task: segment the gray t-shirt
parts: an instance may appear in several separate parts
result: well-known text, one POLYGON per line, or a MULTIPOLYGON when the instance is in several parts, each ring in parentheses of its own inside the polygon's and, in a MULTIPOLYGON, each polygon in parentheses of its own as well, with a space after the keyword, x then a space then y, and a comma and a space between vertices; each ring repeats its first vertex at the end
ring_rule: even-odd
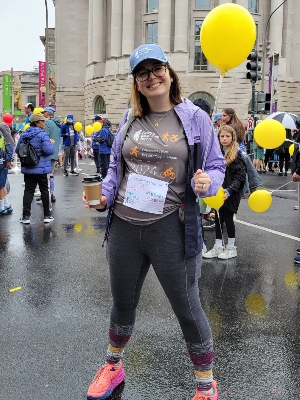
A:
POLYGON ((125 175, 120 186, 116 199, 114 209, 114 213, 121 218, 133 224, 140 225, 146 225, 152 223, 177 210, 184 200, 188 163, 189 152, 187 140, 183 130, 182 124, 173 108, 165 117, 165 112, 155 112, 149 113, 146 117, 136 118, 129 129, 122 150, 122 154, 125 161, 125 175), (154 214, 150 212, 139 211, 123 205, 124 197, 127 185, 128 177, 130 173, 135 173, 168 182, 168 189, 163 211, 163 214, 154 214), (158 120, 158 126, 155 125, 158 120))
POLYGON ((70 137, 70 143, 71 145, 75 145, 75 133, 73 128, 71 128, 69 129, 70 137))

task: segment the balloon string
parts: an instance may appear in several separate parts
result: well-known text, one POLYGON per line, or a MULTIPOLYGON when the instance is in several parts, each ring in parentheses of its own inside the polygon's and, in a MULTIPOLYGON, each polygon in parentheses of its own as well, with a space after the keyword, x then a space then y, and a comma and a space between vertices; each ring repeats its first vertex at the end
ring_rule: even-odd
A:
POLYGON ((272 193, 276 191, 278 191, 282 188, 290 184, 290 183, 294 183, 293 182, 292 180, 291 182, 289 182, 281 186, 276 189, 269 191, 272 193))
MULTIPOLYGON (((203 159, 202 167, 202 171, 204 171, 208 154, 208 152, 210 145, 212 133, 214 129, 213 128, 213 123, 211 123, 211 127, 207 141, 206 147, 203 159)), ((218 100, 219 94, 221 89, 223 77, 224 76, 220 75, 218 87, 213 111, 212 117, 213 119, 215 115, 217 110, 218 100)))

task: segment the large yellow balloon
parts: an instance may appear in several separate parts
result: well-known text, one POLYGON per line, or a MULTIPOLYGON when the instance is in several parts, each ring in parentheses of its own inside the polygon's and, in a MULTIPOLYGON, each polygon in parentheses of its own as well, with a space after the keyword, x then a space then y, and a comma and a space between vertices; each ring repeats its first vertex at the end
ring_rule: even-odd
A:
POLYGON ((64 118, 64 122, 66 125, 67 121, 67 117, 64 118))
POLYGON ((92 135, 94 131, 94 130, 93 126, 89 125, 85 127, 85 133, 88 135, 92 135))
POLYGON ((295 148, 294 144, 291 144, 289 148, 289 153, 291 156, 292 157, 294 153, 295 148))
POLYGON ((26 131, 27 127, 28 129, 30 125, 29 123, 25 125, 24 124, 23 131, 26 131))
POLYGON ((279 122, 273 119, 266 119, 257 125, 254 131, 254 138, 258 145, 263 148, 270 149, 274 149, 282 145, 286 137, 286 131, 283 125, 279 122))
POLYGON ((217 68, 221 75, 225 75, 227 71, 236 67, 242 63, 249 55, 255 43, 256 37, 256 27, 254 19, 248 11, 240 5, 227 3, 216 7, 206 16, 202 25, 200 37, 201 46, 204 53, 209 62, 217 68))
POLYGON ((271 192, 269 192, 265 190, 257 190, 254 192, 249 196, 248 203, 252 211, 260 213, 265 211, 271 206, 272 200, 271 192))
POLYGON ((216 196, 214 196, 203 198, 204 202, 210 207, 217 210, 224 204, 223 198, 224 196, 223 188, 222 186, 219 190, 219 191, 216 196))
POLYGON ((77 131, 81 131, 82 127, 82 124, 80 122, 76 122, 74 125, 74 129, 77 131))
POLYGON ((96 122, 93 124, 94 132, 98 132, 99 131, 102 129, 102 124, 100 122, 96 122))

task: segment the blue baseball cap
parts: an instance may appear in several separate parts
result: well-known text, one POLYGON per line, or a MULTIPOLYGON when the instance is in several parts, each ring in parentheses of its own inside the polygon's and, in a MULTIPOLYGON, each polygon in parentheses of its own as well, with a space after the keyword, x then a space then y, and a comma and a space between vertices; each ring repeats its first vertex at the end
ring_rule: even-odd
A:
POLYGON ((152 59, 157 60, 161 62, 168 62, 168 60, 161 47, 155 44, 144 44, 135 49, 133 53, 132 53, 130 57, 130 61, 131 73, 133 73, 136 67, 143 61, 148 59, 152 59))
POLYGON ((213 123, 215 123, 220 119, 222 118, 222 114, 220 113, 216 113, 213 120, 213 123))
POLYGON ((73 115, 67 115, 67 122, 74 122, 74 120, 73 115))
POLYGON ((52 114, 56 113, 55 112, 55 109, 51 107, 46 107, 45 109, 41 111, 41 113, 48 112, 52 114))

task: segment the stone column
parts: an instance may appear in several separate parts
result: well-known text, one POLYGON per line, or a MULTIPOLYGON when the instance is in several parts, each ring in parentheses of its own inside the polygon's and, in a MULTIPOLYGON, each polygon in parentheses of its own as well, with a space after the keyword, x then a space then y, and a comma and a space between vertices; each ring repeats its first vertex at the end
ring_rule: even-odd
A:
POLYGON ((95 0, 89 0, 89 10, 88 29, 88 64, 91 64, 93 61, 93 1, 95 0))
POLYGON ((237 0, 236 3, 237 4, 242 6, 248 10, 248 0, 237 0))
POLYGON ((174 49, 175 52, 187 52, 188 48, 188 0, 175 0, 175 26, 174 49))
POLYGON ((130 55, 134 50, 135 25, 135 0, 123 0, 123 24, 122 47, 122 55, 130 55))
POLYGON ((93 62, 103 62, 105 58, 105 31, 104 27, 105 22, 104 13, 104 0, 93 0, 93 62))
MULTIPOLYGON (((269 39, 271 42, 271 46, 270 44, 271 49, 270 54, 274 54, 274 51, 280 55, 281 57, 282 42, 283 20, 283 6, 281 6, 272 16, 270 20, 270 28, 269 39)), ((271 0, 271 13, 278 7, 282 4, 282 0, 271 0)))
POLYGON ((112 0, 111 3, 111 57, 120 57, 122 53, 122 11, 123 9, 122 0, 112 0))
POLYGON ((158 45, 161 46, 162 50, 165 52, 169 53, 170 51, 171 24, 171 0, 160 0, 159 2, 158 19, 158 45))

